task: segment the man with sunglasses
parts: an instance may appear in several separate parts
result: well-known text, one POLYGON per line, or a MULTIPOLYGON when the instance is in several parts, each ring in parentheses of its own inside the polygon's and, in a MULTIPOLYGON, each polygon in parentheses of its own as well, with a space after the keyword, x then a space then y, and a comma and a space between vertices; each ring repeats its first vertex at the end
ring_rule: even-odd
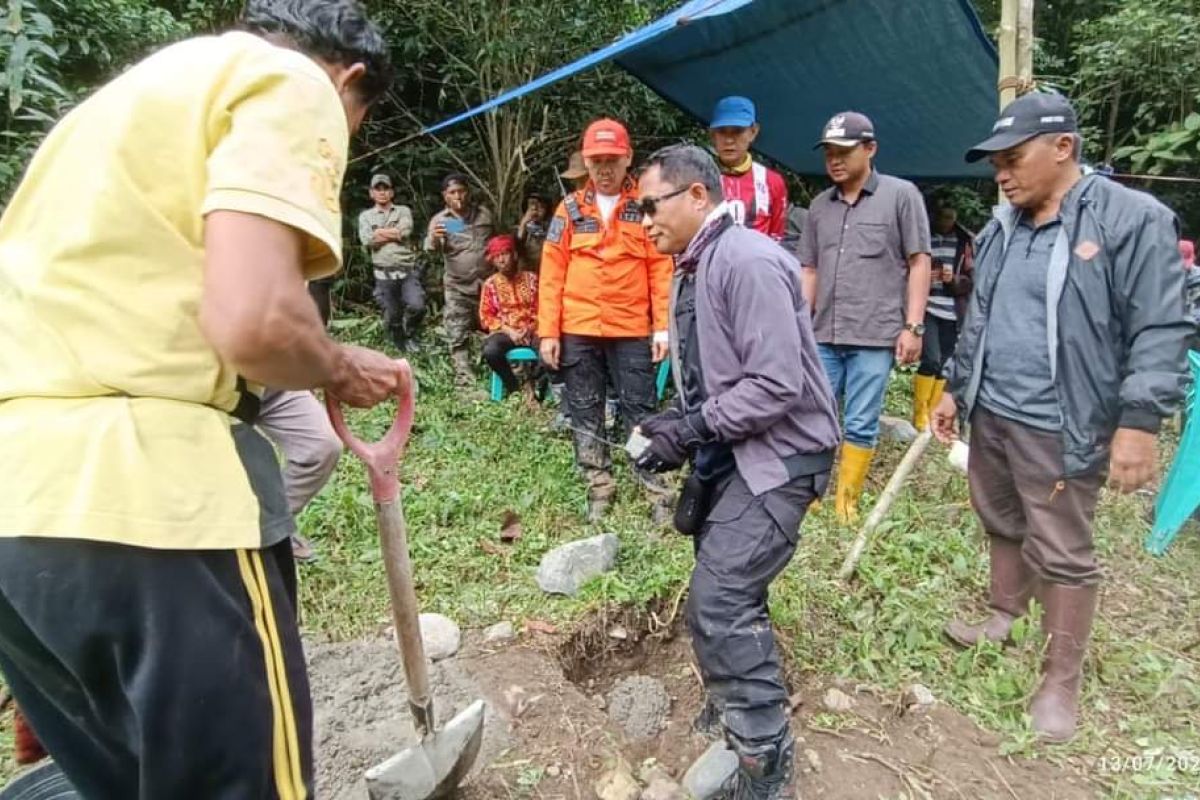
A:
MULTIPOLYGON (((616 386, 620 420, 626 427, 636 425, 656 409, 654 364, 667 356, 667 309, 672 267, 670 258, 660 254, 646 237, 637 198, 637 184, 628 172, 633 154, 629 135, 623 124, 603 118, 588 125, 581 147, 589 178, 584 188, 567 195, 556 211, 547 232, 540 272, 538 327, 541 357, 550 369, 560 369, 565 382, 565 398, 574 432, 576 460, 588 483, 588 518, 598 521, 610 506, 616 490, 605 440, 604 413, 608 379, 616 386)), ((639 474, 654 508, 656 521, 666 522, 670 515, 669 493, 655 475, 639 474)))
POLYGON ((839 521, 852 524, 858 517, 857 505, 876 445, 884 395, 893 362, 914 363, 921 357, 924 315, 930 287, 930 230, 922 196, 913 183, 877 173, 872 166, 877 147, 873 123, 862 113, 846 111, 830 118, 816 147, 824 147, 827 173, 835 185, 814 198, 801 239, 800 256, 805 297, 814 313, 813 325, 821 358, 836 398, 844 401, 845 432, 838 472, 835 508, 839 521))
POLYGON ((658 251, 676 255, 671 300, 671 362, 679 399, 674 407, 641 423, 640 430, 651 441, 637 465, 653 472, 675 470, 691 459, 693 466, 676 524, 682 532, 695 534, 695 561, 686 611, 694 649, 710 699, 695 727, 705 730, 722 723, 726 740, 738 756, 739 766, 719 797, 741 800, 790 800, 794 742, 789 729, 786 688, 782 679, 766 603, 769 585, 793 557, 806 510, 826 489, 838 439, 837 408, 820 362, 795 260, 777 243, 737 224, 723 194, 721 174, 712 158, 699 147, 678 144, 652 154, 641 180, 643 224, 658 251), (688 526, 685 511, 693 501, 699 508, 688 526))

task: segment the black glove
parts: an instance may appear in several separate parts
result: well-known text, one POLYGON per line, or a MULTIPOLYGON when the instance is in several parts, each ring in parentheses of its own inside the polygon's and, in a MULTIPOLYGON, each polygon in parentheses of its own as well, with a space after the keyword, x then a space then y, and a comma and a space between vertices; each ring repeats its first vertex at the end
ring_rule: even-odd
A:
POLYGON ((634 464, 639 468, 650 472, 659 473, 678 469, 686 463, 692 450, 715 439, 700 410, 684 415, 678 408, 671 408, 661 414, 647 419, 639 425, 642 434, 650 440, 650 444, 634 464))

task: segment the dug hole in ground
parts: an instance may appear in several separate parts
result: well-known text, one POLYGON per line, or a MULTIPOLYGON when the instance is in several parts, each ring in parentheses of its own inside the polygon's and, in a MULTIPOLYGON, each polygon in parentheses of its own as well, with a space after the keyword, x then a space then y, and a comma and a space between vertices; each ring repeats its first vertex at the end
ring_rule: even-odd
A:
MULTIPOLYGON (((458 655, 435 663, 431 672, 439 720, 447 720, 477 697, 488 703, 484 739, 477 765, 458 795, 467 800, 514 798, 636 800, 657 775, 677 782, 712 742, 690 728, 703 700, 687 633, 676 612, 664 604, 645 612, 616 608, 594 615, 568 632, 525 631, 512 643, 486 646, 479 631, 468 632, 458 655)), ((864 688, 801 680, 789 673, 795 701, 798 785, 804 797, 856 800, 867 798, 1050 798, 1078 800, 1100 796, 1097 785, 1049 763, 1001 756, 998 738, 942 704, 925 705, 901 692, 889 697, 864 688)), ((397 650, 389 638, 337 643, 308 642, 308 652, 316 726, 317 796, 334 800, 366 798, 363 771, 415 740, 397 650)))

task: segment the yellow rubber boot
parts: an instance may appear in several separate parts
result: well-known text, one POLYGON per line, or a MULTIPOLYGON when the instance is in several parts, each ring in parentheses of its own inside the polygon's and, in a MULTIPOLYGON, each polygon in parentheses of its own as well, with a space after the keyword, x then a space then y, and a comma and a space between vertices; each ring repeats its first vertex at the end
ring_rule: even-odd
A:
POLYGON ((935 404, 933 397, 938 379, 933 376, 918 375, 913 377, 913 413, 912 422, 918 432, 924 431, 929 425, 931 412, 935 404))
POLYGON ((942 397, 947 380, 938 377, 934 381, 934 386, 930 398, 929 406, 930 410, 930 416, 932 416, 932 411, 936 409, 942 397))
POLYGON ((844 524, 856 523, 858 519, 858 502, 862 492, 862 488, 874 454, 874 448, 866 448, 857 446, 848 442, 843 442, 838 472, 838 482, 836 491, 835 508, 837 519, 844 524))

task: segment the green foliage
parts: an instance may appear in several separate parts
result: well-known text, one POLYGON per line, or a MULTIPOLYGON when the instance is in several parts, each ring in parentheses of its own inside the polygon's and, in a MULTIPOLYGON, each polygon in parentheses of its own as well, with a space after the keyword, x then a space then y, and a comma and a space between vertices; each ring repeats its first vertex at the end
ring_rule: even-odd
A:
POLYGON ((9 0, 0 33, 0 54, 4 58, 0 86, 5 101, 0 109, 0 135, 6 145, 0 150, 0 204, 7 201, 31 155, 49 128, 76 100, 157 45, 185 36, 190 29, 150 0, 9 0))

